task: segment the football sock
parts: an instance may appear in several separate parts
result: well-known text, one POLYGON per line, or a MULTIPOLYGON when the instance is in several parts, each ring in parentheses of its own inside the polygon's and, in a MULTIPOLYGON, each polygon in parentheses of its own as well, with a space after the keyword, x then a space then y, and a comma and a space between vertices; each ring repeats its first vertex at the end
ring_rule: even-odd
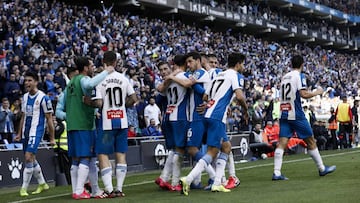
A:
POLYGON ((323 163, 322 159, 318 150, 318 148, 317 148, 313 150, 308 150, 309 155, 311 156, 315 163, 320 172, 324 171, 325 167, 323 163))
POLYGON ((110 192, 114 191, 113 190, 112 177, 112 168, 110 167, 106 167, 108 168, 101 169, 101 177, 104 185, 105 191, 110 192))
POLYGON ((71 179, 72 191, 73 195, 76 191, 76 187, 78 172, 78 162, 76 161, 72 161, 72 164, 70 170, 71 179))
MULTIPOLYGON (((195 185, 199 185, 197 184, 201 183, 201 179, 202 173, 199 173, 199 175, 193 178, 195 179, 191 182, 195 185)), ((195 167, 197 163, 198 162, 195 162, 195 167)))
POLYGON ((187 176, 186 178, 186 182, 187 184, 191 184, 193 181, 195 177, 196 177, 206 169, 204 168, 212 162, 212 158, 209 154, 205 154, 197 163, 195 166, 187 176))
POLYGON ((97 159, 98 158, 94 157, 90 159, 89 168, 89 178, 88 176, 91 186, 92 190, 92 194, 98 194, 100 190, 99 186, 98 185, 98 169, 96 165, 96 161, 97 159))
POLYGON ((172 179, 172 186, 175 186, 179 184, 180 175, 181 171, 181 165, 183 160, 183 156, 180 154, 176 152, 175 153, 173 157, 173 165, 172 176, 173 174, 172 179))
POLYGON ((228 157, 228 154, 221 152, 216 162, 216 166, 215 175, 214 185, 219 185, 221 184, 221 180, 224 175, 225 168, 228 157))
POLYGON ((91 162, 87 159, 81 159, 80 162, 78 169, 78 173, 76 187, 76 191, 75 193, 79 195, 80 194, 84 191, 84 185, 88 177, 89 173, 89 162, 91 162))
POLYGON ((23 181, 22 188, 23 188, 27 189, 32 177, 33 173, 33 168, 34 170, 33 165, 34 165, 33 162, 30 162, 25 164, 25 168, 23 172, 23 181))
POLYGON ((168 181, 169 181, 171 175, 173 163, 173 159, 174 153, 172 150, 170 150, 163 169, 161 173, 160 178, 167 182, 168 181))
POLYGON ((235 166, 233 153, 231 152, 230 151, 228 158, 228 168, 229 176, 231 176, 236 177, 235 166))
POLYGON ((36 179, 37 179, 39 185, 40 184, 44 184, 45 182, 45 180, 43 176, 42 170, 38 162, 37 161, 36 159, 33 163, 33 174, 36 179))
POLYGON ((127 164, 117 164, 116 166, 116 170, 117 186, 117 190, 122 191, 120 192, 124 191, 122 189, 124 181, 126 176, 127 170, 127 164))
POLYGON ((279 148, 278 147, 275 151, 274 156, 274 173, 276 176, 280 176, 281 174, 281 169, 282 165, 283 157, 284 150, 279 148))

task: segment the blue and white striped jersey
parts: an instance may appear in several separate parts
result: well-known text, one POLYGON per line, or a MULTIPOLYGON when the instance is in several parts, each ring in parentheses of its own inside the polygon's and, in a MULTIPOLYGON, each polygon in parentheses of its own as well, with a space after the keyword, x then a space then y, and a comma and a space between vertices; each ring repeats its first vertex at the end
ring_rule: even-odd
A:
POLYGON ((41 91, 39 90, 35 95, 31 95, 28 93, 24 94, 23 98, 22 107, 22 111, 25 115, 24 119, 23 132, 23 138, 36 137, 41 137, 43 136, 45 132, 46 120, 45 114, 48 113, 53 113, 53 110, 51 101, 47 95, 41 91))
MULTIPOLYGON (((187 88, 186 88, 175 82, 171 82, 171 83, 167 88, 165 93, 167 98, 167 103, 168 101, 166 112, 164 113, 168 114, 169 121, 173 121, 188 120, 187 114, 188 114, 187 104, 188 100, 187 88)), ((186 76, 185 72, 180 72, 174 77, 177 77, 181 79, 188 79, 186 76)))
POLYGON ((128 128, 128 121, 125 104, 126 102, 126 98, 130 95, 134 94, 135 92, 133 88, 128 79, 122 74, 118 72, 114 71, 106 76, 104 80, 96 86, 96 97, 92 99, 103 99, 102 113, 101 111, 102 126, 104 130, 123 129, 128 128))
POLYGON ((211 81, 208 73, 204 68, 197 70, 194 72, 188 72, 186 73, 187 77, 191 77, 196 80, 196 82, 192 87, 189 92, 190 92, 189 97, 189 121, 198 120, 202 120, 204 116, 196 111, 196 107, 203 103, 202 97, 205 92, 206 88, 209 86, 211 81))
POLYGON ((305 89, 307 88, 305 75, 299 72, 299 71, 294 70, 282 76, 280 91, 280 101, 281 119, 294 120, 301 118, 305 118, 305 115, 302 108, 301 103, 300 90, 305 89))
POLYGON ((209 97, 208 98, 209 100, 207 106, 207 110, 205 114, 205 118, 209 118, 222 121, 224 123, 226 123, 227 110, 234 97, 234 91, 239 88, 244 89, 244 76, 233 69, 229 69, 219 73, 212 82, 211 86, 206 89, 206 93, 209 97))

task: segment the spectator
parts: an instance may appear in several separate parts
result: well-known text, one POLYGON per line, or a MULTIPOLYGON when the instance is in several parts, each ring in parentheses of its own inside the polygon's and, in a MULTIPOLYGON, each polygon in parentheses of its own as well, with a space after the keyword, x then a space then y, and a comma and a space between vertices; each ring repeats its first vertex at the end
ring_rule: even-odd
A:
POLYGON ((359 103, 359 98, 355 98, 353 108, 352 106, 351 112, 352 110, 353 120, 353 127, 354 125, 353 134, 353 145, 354 143, 355 147, 357 147, 359 142, 358 132, 359 128, 358 129, 359 125, 359 117, 358 113, 359 103))
POLYGON ((10 109, 10 104, 8 99, 7 98, 3 98, 2 100, 2 104, 0 108, 0 128, 1 142, 4 143, 9 142, 7 143, 12 143, 13 141, 14 126, 14 122, 13 124, 14 119, 14 115, 12 111, 10 109))
POLYGON ((328 128, 330 132, 331 139, 331 143, 332 149, 338 149, 338 140, 337 133, 338 125, 336 117, 334 108, 332 107, 331 106, 330 111, 331 115, 329 119, 328 120, 328 128))
POLYGON ((150 125, 144 129, 142 131, 142 136, 151 137, 156 136, 160 136, 162 135, 160 131, 159 130, 158 124, 157 126, 154 118, 150 119, 150 125))
POLYGON ((343 102, 338 105, 336 110, 335 113, 337 120, 339 123, 339 135, 340 147, 343 148, 351 148, 351 143, 352 125, 352 121, 353 117, 350 106, 347 102, 347 98, 344 94, 341 98, 343 102))
POLYGON ((161 118, 161 113, 160 109, 155 102, 155 98, 153 97, 151 97, 149 101, 149 104, 145 107, 144 112, 144 116, 147 128, 150 124, 150 120, 153 119, 154 119, 155 123, 155 126, 159 126, 161 118))
POLYGON ((263 132, 261 129, 261 124, 257 123, 259 124, 256 124, 253 130, 251 131, 249 139, 250 149, 252 151, 253 155, 256 159, 262 158, 263 157, 262 154, 267 154, 274 151, 274 148, 272 144, 268 143, 268 141, 267 137, 263 132))
POLYGON ((313 133, 316 140, 316 144, 317 144, 319 150, 323 150, 327 149, 327 141, 328 133, 324 125, 322 125, 320 121, 315 121, 313 124, 313 133))
POLYGON ((5 95, 9 100, 10 103, 13 103, 16 99, 20 98, 21 94, 21 91, 19 83, 15 79, 15 74, 10 74, 10 80, 6 82, 5 87, 5 91, 4 89, 5 95))

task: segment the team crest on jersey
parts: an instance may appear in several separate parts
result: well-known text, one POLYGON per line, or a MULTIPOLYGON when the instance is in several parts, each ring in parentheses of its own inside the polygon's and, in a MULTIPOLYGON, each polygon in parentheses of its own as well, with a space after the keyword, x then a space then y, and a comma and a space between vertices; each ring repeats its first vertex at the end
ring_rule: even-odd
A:
POLYGON ((36 99, 35 105, 39 105, 39 101, 37 100, 36 99))
POLYGON ((200 78, 200 72, 195 72, 193 75, 194 79, 196 80, 200 78))

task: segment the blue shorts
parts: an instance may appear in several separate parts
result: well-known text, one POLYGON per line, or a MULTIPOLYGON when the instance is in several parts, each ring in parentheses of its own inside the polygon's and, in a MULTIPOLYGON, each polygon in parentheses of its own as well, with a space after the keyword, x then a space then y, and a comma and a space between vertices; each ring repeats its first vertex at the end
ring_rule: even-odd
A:
POLYGON ((190 147, 196 147, 200 148, 202 143, 203 138, 205 133, 204 121, 202 120, 198 120, 196 121, 192 121, 187 132, 187 146, 190 147))
POLYGON ((304 119, 292 120, 288 120, 280 119, 280 132, 279 137, 285 137, 289 138, 292 137, 294 132, 296 132, 298 137, 301 139, 304 139, 312 136, 313 134, 312 128, 311 128, 310 124, 306 118, 304 119))
POLYGON ((186 146, 186 137, 188 126, 188 121, 171 121, 167 124, 169 125, 169 129, 168 127, 166 133, 171 135, 174 139, 175 147, 177 147, 182 148, 186 146))
POLYGON ((128 130, 127 128, 125 129, 120 129, 110 130, 98 131, 98 133, 96 139, 96 154, 113 154, 114 152, 123 153, 127 152, 128 150, 128 145, 127 138, 128 130))
POLYGON ((208 118, 205 118, 205 127, 207 135, 207 145, 210 146, 215 147, 220 149, 225 136, 227 137, 226 130, 226 126, 222 121, 208 118))
POLYGON ((175 148, 175 141, 173 135, 174 134, 169 133, 171 128, 170 127, 169 121, 164 121, 161 126, 162 128, 162 133, 163 133, 165 138, 165 142, 166 148, 170 150, 175 148))
POLYGON ((24 152, 32 152, 30 153, 36 154, 38 149, 39 143, 40 143, 42 139, 42 135, 41 137, 39 136, 30 136, 30 137, 22 139, 23 149, 24 152))
POLYGON ((71 131, 68 131, 67 138, 68 136, 68 152, 70 157, 93 157, 95 154, 94 146, 95 144, 95 131, 93 130, 75 130, 71 131))

